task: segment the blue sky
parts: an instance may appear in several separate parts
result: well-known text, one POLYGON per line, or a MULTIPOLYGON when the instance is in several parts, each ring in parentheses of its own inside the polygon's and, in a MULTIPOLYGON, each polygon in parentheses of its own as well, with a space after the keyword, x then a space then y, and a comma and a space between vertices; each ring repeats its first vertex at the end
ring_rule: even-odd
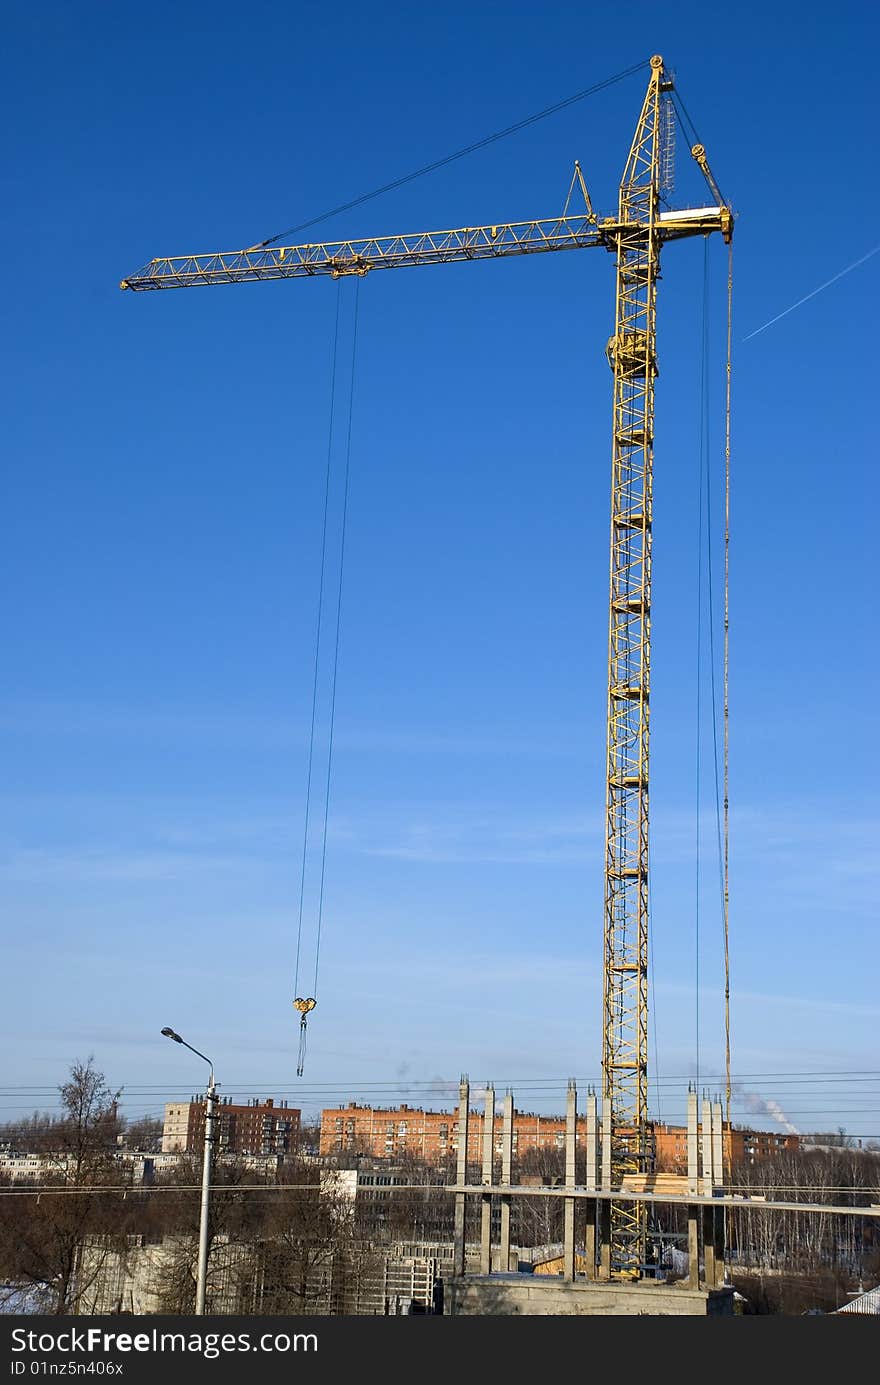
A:
MULTIPOLYGON (((338 545, 354 295, 359 292, 348 525, 321 966, 306 1078, 315 1088, 379 1082, 596 1075, 599 1059, 610 378, 603 352, 613 321, 613 262, 600 251, 372 276, 363 283, 289 282, 145 296, 120 294, 117 282, 154 255, 242 247, 429 162, 660 51, 668 60, 723 190, 736 207, 732 615, 732 942, 734 1069, 744 1074, 870 1069, 877 1026, 876 642, 861 609, 874 586, 875 340, 867 326, 880 272, 877 256, 748 343, 746 335, 873 247, 880 210, 869 137, 878 25, 865 6, 739 6, 735 20, 702 7, 452 4, 443 12, 304 4, 255 17, 221 1, 198 6, 12 8, 5 55, 5 468, 1 830, 5 962, 0 1027, 9 1085, 52 1086, 73 1057, 91 1052, 115 1084, 169 1089, 201 1080, 157 1034, 169 1022, 214 1057, 226 1086, 295 1089, 294 968, 334 316, 340 307, 340 361, 329 541, 338 545)), ((653 727, 653 999, 660 1076, 695 1074, 695 738, 700 347, 704 246, 696 241, 667 249, 661 290, 656 465, 653 727)), ((532 218, 560 211, 577 156, 599 211, 610 212, 645 85, 642 74, 319 228, 325 238, 532 218)), ((717 1072, 722 1052, 720 931, 708 723, 703 726, 700 1073, 717 1072)), ((720 496, 726 253, 709 243, 712 484, 720 496)), ((314 835, 308 862, 302 969, 311 980, 318 862, 314 835)), ((683 143, 679 143, 677 202, 706 200, 683 143)), ((322 780, 330 667, 321 661, 317 781, 322 780)))

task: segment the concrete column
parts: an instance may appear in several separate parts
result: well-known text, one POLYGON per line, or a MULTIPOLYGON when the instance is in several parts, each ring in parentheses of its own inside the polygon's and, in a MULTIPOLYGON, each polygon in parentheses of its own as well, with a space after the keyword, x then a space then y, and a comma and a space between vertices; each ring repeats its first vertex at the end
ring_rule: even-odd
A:
POLYGON ((688 1286, 692 1289, 698 1289, 700 1280, 699 1269, 700 1260, 699 1209, 697 1204, 690 1204, 687 1209, 688 1227, 688 1286))
POLYGON ((598 1128, 597 1099, 595 1093, 591 1091, 587 1094, 586 1105, 586 1187, 594 1190, 597 1186, 598 1152, 598 1128))
POLYGON ((713 1230, 715 1278, 716 1287, 725 1283, 726 1231, 726 1222, 727 1208, 722 1205, 713 1209, 714 1215, 714 1225, 713 1230))
MULTIPOLYGON (((696 1195, 700 1190, 699 1175, 700 1171, 698 1115, 698 1099, 696 1090, 689 1085, 687 1104, 687 1125, 688 1191, 696 1195)), ((700 1249, 698 1207, 692 1203, 687 1210, 688 1240, 688 1284, 691 1289, 699 1288, 699 1267, 700 1249)))
POLYGON ((721 1101, 717 1099, 713 1102, 711 1114, 713 1153, 713 1174, 715 1187, 724 1186, 726 1182, 723 1157, 723 1141, 722 1110, 721 1101))
MULTIPOLYGON (((503 1098, 502 1119, 502 1168, 501 1179, 502 1183, 509 1186, 511 1182, 512 1172, 513 1122, 513 1095, 508 1091, 503 1098)), ((510 1267, 511 1196, 507 1194, 501 1197, 500 1230, 500 1268, 506 1273, 510 1267)))
MULTIPOLYGON (((568 1188, 576 1185, 576 1165, 575 1161, 576 1145, 577 1095, 575 1079, 569 1079, 567 1093, 565 1145, 565 1183, 568 1188)), ((576 1270, 575 1241, 575 1199, 569 1197, 564 1200, 564 1242, 563 1259, 564 1279, 568 1282, 573 1282, 576 1270)))
POLYGON ((716 1270, 715 1247, 716 1230, 715 1223, 717 1208, 711 1206, 703 1205, 702 1210, 703 1236, 703 1254, 704 1260, 705 1282, 708 1288, 715 1287, 717 1283, 716 1270))
POLYGON ((701 1190, 705 1196, 711 1196, 714 1184, 713 1155, 714 1151, 711 1112, 711 1103, 705 1095, 701 1104, 702 1119, 701 1125, 702 1173, 702 1185, 701 1190))
MULTIPOLYGON (((598 1141, 597 1099, 595 1094, 592 1090, 588 1092, 586 1104, 586 1187, 595 1191, 597 1185, 598 1141)), ((595 1198, 587 1198, 586 1204, 585 1251, 586 1271, 588 1278, 594 1279, 596 1275, 597 1202, 595 1198)))
POLYGON ((603 1096, 602 1105, 601 1148, 601 1185, 603 1189, 610 1190, 612 1185, 612 1122, 611 1099, 603 1096))
MULTIPOLYGON (((495 1095, 493 1086, 488 1085, 485 1094, 484 1122, 483 1124, 482 1185, 491 1187, 493 1179, 494 1137, 494 1117, 495 1095)), ((487 1275, 491 1272, 491 1239, 492 1197, 490 1192, 481 1196, 481 1273, 487 1275)))
MULTIPOLYGON (((467 1183, 467 1165, 469 1126, 469 1082, 464 1074, 461 1079, 459 1092, 457 1165, 456 1182, 461 1186, 467 1183)), ((466 1260, 466 1194, 458 1193, 455 1198, 454 1241, 454 1272, 461 1275, 465 1274, 466 1260)))
POLYGON ((688 1191, 692 1193, 699 1193, 699 1160, 697 1102, 697 1092, 689 1086, 687 1101, 687 1163, 688 1191))
POLYGON ((719 1267, 716 1255, 717 1237, 717 1208, 704 1205, 702 1209, 702 1232, 704 1271, 704 1280, 706 1288, 712 1288, 718 1285, 721 1281, 719 1277, 719 1267))
MULTIPOLYGON (((725 1167, 722 1104, 719 1096, 712 1105, 713 1151, 713 1169, 715 1185, 725 1189, 728 1183, 728 1171, 725 1167)), ((716 1287, 723 1285, 725 1276, 726 1234, 727 1208, 720 1206, 713 1209, 712 1244, 716 1287)))
MULTIPOLYGON (((711 1102, 706 1094, 701 1102, 702 1153, 702 1191, 705 1196, 711 1196, 716 1182, 716 1174, 714 1165, 715 1147, 711 1102)), ((716 1282, 715 1247, 715 1208, 703 1205, 701 1214, 704 1273, 706 1287, 714 1287, 716 1282)))
MULTIPOLYGON (((610 1097, 605 1096, 602 1100, 601 1176, 602 1191, 610 1191, 612 1183, 612 1113, 610 1097)), ((611 1202, 607 1197, 601 1199, 599 1205, 599 1236, 600 1244, 599 1267, 599 1277, 603 1279, 611 1279, 611 1202)))

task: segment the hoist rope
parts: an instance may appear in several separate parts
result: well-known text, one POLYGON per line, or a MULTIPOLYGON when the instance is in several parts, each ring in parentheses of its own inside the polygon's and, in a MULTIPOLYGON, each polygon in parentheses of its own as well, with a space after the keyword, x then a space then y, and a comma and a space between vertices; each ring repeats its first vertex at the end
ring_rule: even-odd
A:
MULTIPOLYGON (((649 1012, 649 1019, 653 1031, 655 1106, 657 1122, 662 1122, 661 1089, 661 1073, 660 1069, 656 988, 652 979, 651 1006, 649 1012)), ((653 929, 649 929, 648 938, 650 975, 653 979, 655 975, 653 936, 653 929)), ((652 874, 649 870, 648 881, 648 915, 651 920, 654 916, 653 905, 652 874)))
POLYGON ((701 1030, 700 991, 701 969, 701 800, 702 778, 702 636, 703 614, 703 519, 707 442, 708 389, 707 372, 709 306, 708 301, 708 240, 704 245, 701 317, 701 342, 699 384, 697 549, 696 676, 695 741, 695 920, 694 924, 695 1030, 696 1085, 699 1089, 701 1056, 701 1030))
MULTIPOLYGON (((712 717, 712 738, 715 826, 718 872, 720 915, 722 924, 725 968, 725 986, 728 979, 727 928, 726 907, 726 874, 722 819, 722 776, 719 752, 718 724, 722 717, 719 713, 716 666, 714 578, 713 573, 714 558, 712 537, 713 525, 709 431, 708 364, 706 365, 707 395, 705 403, 707 441, 705 471, 706 478, 705 519, 707 542, 707 589, 710 686, 712 717)), ((725 1040, 726 1074, 729 1061, 729 1042, 727 1032, 727 1005, 725 1015, 725 1040)), ((708 290, 708 237, 704 247, 706 280, 705 289, 708 290)), ((703 349, 708 363, 709 337, 707 320, 703 349)), ((727 609, 727 589, 725 568, 725 620, 727 609)), ((725 564, 728 558, 725 544, 725 564)))
POLYGON ((522 130, 633 75, 648 66, 648 60, 642 60, 626 69, 502 129, 479 139, 466 146, 387 183, 261 241, 256 248, 266 248, 285 236, 297 234, 338 214, 355 208, 387 192, 392 191, 423 176, 436 171, 460 159, 522 130))
MULTIPOLYGON (((712 744, 715 822, 720 904, 722 922, 724 915, 724 882, 721 797, 721 777, 718 735, 719 714, 716 675, 715 630, 715 608, 713 566, 714 561, 712 536, 713 530, 712 497, 709 432, 710 418, 708 388, 709 333, 707 320, 703 348, 706 359, 707 395, 705 402, 706 455, 705 466, 705 525, 707 552, 707 603, 709 650, 710 695, 712 714, 712 744)), ((704 245, 704 268, 705 280, 704 291, 708 292, 708 237, 704 245)))
POLYGON ((733 251, 731 242, 728 249, 727 319, 725 406, 725 513, 724 536, 724 609, 723 642, 723 903, 725 1026, 726 1115, 729 1126, 731 1115, 730 969, 729 932, 729 558, 730 536, 731 428, 731 390, 733 251))
POLYGON ((360 280, 356 280, 355 287, 345 460, 339 572, 334 647, 327 763, 322 841, 318 915, 316 937, 313 995, 317 997, 317 988, 323 916, 328 826, 339 654, 346 537, 349 495, 353 408, 358 327, 360 280))
POLYGON ((314 758, 318 684, 325 581, 330 487, 338 353, 341 293, 341 282, 338 287, 331 358, 329 420, 322 531, 319 588, 317 607, 315 650, 306 794, 305 817, 302 852, 294 988, 295 996, 298 991, 302 936, 306 871, 314 758))
POLYGON ((700 452, 698 545, 696 763, 697 797, 696 820, 696 905, 695 939, 697 1082, 700 1068, 700 999, 701 943, 700 926, 702 758, 702 638, 703 534, 705 529, 706 609, 711 712, 715 823, 724 959, 725 1106, 727 1123, 730 1119, 731 1089, 729 919, 729 541, 732 319, 732 245, 728 257, 725 404, 723 634, 722 706, 719 712, 716 660, 712 492, 710 457, 711 453, 709 263, 707 238, 704 247, 701 360, 700 369, 700 452), (722 742, 719 754, 718 722, 722 722, 722 742))
POLYGON ((322 532, 321 555, 306 797, 306 805, 302 855, 293 1006, 301 1015, 296 1076, 303 1076, 307 1042, 307 1016, 316 1005, 325 887, 328 827, 339 654, 350 475, 354 387, 357 344, 359 304, 359 282, 355 287, 347 421, 337 596, 336 601, 327 761, 321 841, 321 861, 315 944, 313 996, 303 997, 297 995, 301 962, 306 870, 307 864, 316 732, 321 640, 324 618, 333 444, 338 368, 342 285, 337 296, 331 364, 330 409, 322 532))

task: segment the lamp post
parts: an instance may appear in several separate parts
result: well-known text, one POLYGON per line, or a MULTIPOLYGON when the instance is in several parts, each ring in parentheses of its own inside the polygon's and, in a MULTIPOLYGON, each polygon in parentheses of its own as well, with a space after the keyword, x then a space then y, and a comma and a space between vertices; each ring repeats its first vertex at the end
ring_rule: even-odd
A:
POLYGON ((186 1047, 209 1064, 210 1073, 206 1096, 206 1112, 199 1231, 199 1246, 195 1314, 205 1315, 208 1250, 208 1220, 214 1136, 214 1110, 216 1095, 213 1064, 211 1060, 190 1045, 170 1027, 163 1027, 161 1034, 186 1047))

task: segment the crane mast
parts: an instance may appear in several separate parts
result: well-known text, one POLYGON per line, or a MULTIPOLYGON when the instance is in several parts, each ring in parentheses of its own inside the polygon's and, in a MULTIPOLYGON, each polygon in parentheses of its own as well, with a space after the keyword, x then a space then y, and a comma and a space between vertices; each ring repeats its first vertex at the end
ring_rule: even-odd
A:
MULTIPOLYGON (((690 150, 711 189, 713 205, 680 210, 661 210, 661 184, 666 157, 663 97, 674 88, 661 56, 653 56, 649 83, 619 189, 617 217, 596 218, 585 191, 586 211, 578 216, 292 246, 261 243, 243 250, 156 258, 120 283, 121 288, 142 291, 286 278, 362 276, 375 269, 461 262, 601 246, 616 256, 615 330, 606 347, 613 376, 613 403, 604 896, 602 1091, 610 1113, 612 1190, 619 1189, 628 1174, 647 1172, 650 1159, 648 1113, 649 776, 652 513, 657 288, 661 248, 666 242, 720 231, 727 242, 732 239, 733 213, 721 197, 700 143, 690 150)), ((606 1242, 608 1272, 620 1277, 638 1277, 645 1258, 645 1205, 612 1200, 606 1242)))
MULTIPOLYGON (((615 330, 606 350, 613 373, 613 395, 604 926, 602 1084, 611 1112, 613 1186, 619 1186, 627 1172, 646 1172, 648 1161, 648 1061, 649 785, 652 500, 656 339, 656 297, 660 250, 658 230, 661 146, 661 95, 665 88, 662 58, 653 57, 650 82, 619 190, 615 330)), ((637 1274, 644 1257, 645 1204, 611 1202, 611 1268, 618 1273, 637 1274)))

